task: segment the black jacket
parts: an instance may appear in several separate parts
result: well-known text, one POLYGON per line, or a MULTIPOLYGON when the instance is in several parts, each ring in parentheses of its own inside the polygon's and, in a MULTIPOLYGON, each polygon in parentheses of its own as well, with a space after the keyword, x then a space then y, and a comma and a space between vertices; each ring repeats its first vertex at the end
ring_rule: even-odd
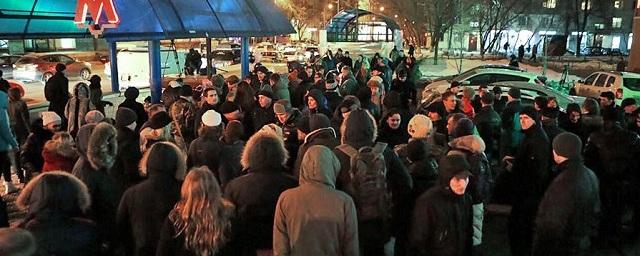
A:
MULTIPOLYGON (((196 256, 198 255, 186 248, 185 243, 185 237, 183 232, 178 234, 175 227, 169 218, 166 218, 163 224, 162 230, 160 236, 161 238, 159 242, 157 247, 156 256, 196 256)), ((223 246, 212 256, 235 255, 233 251, 230 250, 223 246)))
POLYGON ((85 256, 99 255, 100 247, 100 243, 97 226, 89 220, 81 218, 76 218, 64 215, 65 214, 48 212, 39 214, 22 226, 35 237, 38 250, 35 255, 43 256, 48 255, 63 255, 76 256, 87 255, 85 256))
POLYGON ((43 148, 45 143, 53 137, 53 133, 47 130, 42 127, 42 119, 39 118, 32 123, 32 127, 31 132, 27 138, 25 143, 21 147, 20 160, 23 168, 24 168, 29 172, 37 172, 41 171, 43 166, 44 162, 42 155, 43 148))
POLYGON ((549 182, 550 174, 550 168, 552 153, 551 143, 539 123, 538 123, 528 129, 523 131, 525 135, 519 150, 514 159, 513 172, 516 179, 513 185, 513 193, 518 199, 518 201, 533 200, 538 202, 544 193, 549 182))
POLYGON ((232 221, 233 237, 230 245, 243 255, 250 251, 254 251, 257 249, 272 249, 272 234, 276 204, 281 193, 286 190, 297 186, 298 182, 295 178, 286 174, 282 169, 276 170, 248 170, 248 173, 233 180, 226 185, 225 190, 224 197, 231 201, 236 207, 236 218, 232 221))
POLYGON ((561 133, 566 132, 561 128, 559 127, 557 119, 548 119, 542 121, 542 125, 544 130, 547 135, 550 142, 552 142, 555 137, 561 133))
POLYGON ((273 108, 273 104, 272 103, 269 107, 265 108, 258 106, 254 108, 252 116, 251 116, 253 120, 253 127, 257 130, 261 129, 264 125, 272 123, 277 123, 278 121, 275 115, 273 108))
POLYGON ((480 136, 484 142, 486 147, 486 152, 493 154, 498 151, 501 133, 501 118, 499 114, 494 110, 493 106, 485 106, 480 109, 476 114, 473 121, 477 129, 480 136))
MULTIPOLYGON (((298 141, 296 123, 302 117, 302 113, 297 109, 292 109, 288 118, 284 124, 277 122, 278 126, 280 126, 283 131, 285 147, 291 156, 297 156, 297 153, 300 142, 298 141)), ((286 167, 288 168, 292 168, 294 164, 295 159, 291 157, 287 162, 286 167)))
POLYGON ((118 108, 123 107, 129 108, 135 112, 137 117, 136 124, 136 131, 139 131, 141 126, 148 120, 148 117, 146 112, 144 108, 144 105, 138 102, 133 99, 125 99, 124 102, 119 105, 118 108))
POLYGON ((142 157, 140 150, 139 134, 125 127, 117 128, 117 142, 118 142, 116 159, 113 166, 109 171, 109 174, 116 183, 119 193, 121 194, 130 187, 140 182, 142 178, 140 174, 138 165, 142 157))
POLYGON ((293 172, 294 176, 298 177, 300 172, 301 163, 305 153, 311 146, 318 145, 322 145, 328 147, 329 149, 333 149, 340 144, 340 142, 333 128, 322 128, 317 130, 310 132, 305 139, 302 145, 300 145, 295 162, 293 172))
POLYGON ((45 83, 45 97, 48 102, 49 100, 49 106, 48 110, 56 112, 59 116, 64 117, 64 113, 65 107, 70 97, 69 92, 69 81, 62 72, 57 72, 45 83))
POLYGON ((241 155, 243 150, 245 146, 245 142, 240 140, 235 141, 233 144, 229 144, 225 143, 223 138, 221 142, 222 149, 220 158, 225 160, 219 162, 218 173, 220 180, 219 180, 221 188, 225 188, 226 184, 235 178, 241 175, 242 171, 242 167, 240 163, 241 155))
POLYGON ((540 203, 536 219, 536 226, 534 236, 533 255, 579 255, 580 252, 584 253, 589 246, 589 237, 595 234, 597 228, 600 211, 600 201, 598 180, 593 172, 589 169, 579 160, 567 160, 559 165, 561 172, 550 185, 540 203))
MULTIPOLYGON (((220 180, 220 176, 218 172, 219 165, 220 159, 221 161, 220 155, 222 151, 222 146, 217 135, 213 134, 202 134, 191 143, 188 150, 187 161, 187 165, 188 169, 194 167, 205 166, 209 168, 209 170, 213 172, 218 180, 220 180)), ((224 159, 225 161, 228 159, 224 159)))

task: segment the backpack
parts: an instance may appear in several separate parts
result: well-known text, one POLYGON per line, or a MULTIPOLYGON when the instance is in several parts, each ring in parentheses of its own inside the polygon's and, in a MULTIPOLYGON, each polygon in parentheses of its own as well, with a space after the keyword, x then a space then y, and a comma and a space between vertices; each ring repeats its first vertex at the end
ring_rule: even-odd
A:
POLYGON ((494 186, 495 182, 494 175, 489 161, 485 153, 477 153, 465 152, 467 161, 469 162, 472 167, 472 171, 474 176, 477 181, 477 190, 482 201, 489 202, 494 186))
POLYGON ((391 195, 387 187, 387 182, 386 178, 387 172, 387 168, 383 153, 387 146, 386 143, 377 142, 373 148, 368 146, 363 147, 357 150, 348 145, 344 144, 336 147, 350 157, 350 165, 349 174, 351 181, 350 193, 354 200, 356 207, 359 221, 376 220, 389 220, 391 216, 391 195))

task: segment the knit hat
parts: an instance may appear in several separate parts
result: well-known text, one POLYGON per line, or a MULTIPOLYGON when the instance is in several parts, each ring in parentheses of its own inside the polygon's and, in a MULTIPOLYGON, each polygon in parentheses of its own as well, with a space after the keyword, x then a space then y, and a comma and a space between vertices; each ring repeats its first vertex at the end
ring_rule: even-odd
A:
POLYGON ((309 117, 305 116, 304 116, 298 120, 295 125, 297 129, 301 131, 306 134, 310 133, 311 131, 309 123, 309 117))
POLYGON ((414 140, 411 140, 407 145, 407 156, 410 161, 414 162, 422 160, 427 158, 429 153, 431 149, 431 145, 424 140, 418 139, 414 140))
POLYGON ((207 110, 202 116, 202 122, 205 126, 212 127, 220 125, 222 121, 222 118, 220 114, 214 110, 207 110))
POLYGON ((543 116, 547 118, 553 119, 557 118, 559 114, 559 110, 556 108, 543 107, 540 112, 541 116, 543 116))
POLYGON ((116 116, 116 121, 115 123, 116 127, 123 127, 127 126, 131 124, 137 120, 137 114, 132 110, 128 108, 124 107, 120 107, 117 111, 116 116))
POLYGON ((456 176, 466 177, 473 176, 470 171, 470 166, 468 162, 464 156, 460 155, 448 155, 441 158, 438 165, 439 167, 440 181, 442 185, 448 187, 451 179, 456 176))
POLYGON ((288 100, 282 99, 279 100, 275 102, 273 107, 274 109, 274 113, 282 115, 288 113, 292 108, 291 104, 288 100))
POLYGON ((348 144, 355 148, 359 148, 366 145, 369 145, 374 142, 377 136, 377 126, 375 120, 367 110, 361 109, 358 109, 351 111, 341 126, 342 142, 344 144, 348 144))
POLYGON ((520 115, 526 115, 537 122, 540 120, 540 115, 535 108, 531 106, 526 106, 528 107, 524 107, 520 113, 520 115))
POLYGON ((582 142, 580 138, 576 135, 572 133, 568 132, 563 132, 555 137, 552 143, 553 149, 557 155, 565 157, 569 159, 577 159, 581 158, 582 142))
POLYGON ((85 116, 85 122, 88 123, 98 123, 104 120, 105 116, 100 111, 96 110, 91 110, 93 111, 89 111, 85 116))
POLYGON ((621 105, 620 105, 622 109, 623 109, 628 106, 632 105, 636 105, 637 103, 635 99, 633 98, 624 98, 626 99, 622 100, 621 105))
POLYGON ((407 130, 409 134, 412 138, 427 138, 430 134, 433 128, 433 124, 431 120, 425 115, 417 114, 409 121, 408 125, 407 130))
POLYGON ((41 113, 42 120, 43 122, 43 126, 45 126, 49 124, 54 122, 57 124, 61 124, 61 117, 56 113, 52 111, 46 111, 41 113))
POLYGON ((455 125, 452 136, 455 138, 461 137, 463 136, 472 135, 475 128, 475 126, 471 120, 467 118, 463 118, 459 120, 458 120, 456 124, 455 125))
POLYGON ((269 73, 268 72, 268 69, 264 66, 259 66, 257 67, 256 68, 256 73, 261 72, 265 74, 269 73))
POLYGON ((227 125, 224 130, 223 135, 226 141, 230 142, 231 141, 235 141, 241 139, 244 135, 244 128, 241 122, 236 120, 231 120, 227 125))
POLYGON ((226 114, 234 112, 239 110, 239 108, 234 102, 226 101, 220 106, 220 110, 222 114, 226 114))
POLYGON ((613 92, 609 91, 605 91, 600 94, 600 97, 605 97, 610 100, 614 100, 615 98, 615 94, 613 92))
POLYGON ((521 97, 521 92, 519 88, 518 88, 513 87, 509 89, 508 94, 510 96, 515 99, 520 99, 521 97))
POLYGON ((167 112, 166 111, 162 111, 153 115, 149 121, 149 127, 153 129, 159 129, 164 127, 171 123, 171 118, 167 112))
POLYGON ((261 95, 271 99, 274 99, 273 93, 271 91, 267 90, 262 90, 258 92, 256 96, 260 96, 261 95))
POLYGON ((318 129, 327 128, 331 126, 331 122, 329 118, 325 115, 321 113, 316 113, 318 114, 312 114, 309 118, 309 125, 310 131, 314 131, 318 129))
POLYGON ((341 113, 346 113, 352 111, 361 107, 361 105, 360 100, 356 97, 352 95, 347 95, 349 96, 345 96, 345 97, 338 107, 341 113))
POLYGON ((126 99, 136 99, 139 95, 139 90, 135 87, 129 87, 125 90, 124 95, 126 99))

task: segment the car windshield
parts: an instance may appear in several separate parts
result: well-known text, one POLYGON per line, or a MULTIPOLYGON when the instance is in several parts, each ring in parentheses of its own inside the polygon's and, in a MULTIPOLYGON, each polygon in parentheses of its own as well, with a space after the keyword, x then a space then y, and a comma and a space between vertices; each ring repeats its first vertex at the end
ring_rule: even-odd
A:
POLYGON ((477 73, 475 69, 472 69, 465 72, 464 72, 457 76, 452 79, 454 81, 462 81, 466 80, 469 77, 477 73))
POLYGON ((640 78, 623 78, 623 83, 624 87, 628 88, 631 90, 636 91, 640 91, 640 78))
POLYGON ((36 62, 36 58, 34 57, 24 57, 20 59, 15 63, 18 64, 28 64, 36 62))

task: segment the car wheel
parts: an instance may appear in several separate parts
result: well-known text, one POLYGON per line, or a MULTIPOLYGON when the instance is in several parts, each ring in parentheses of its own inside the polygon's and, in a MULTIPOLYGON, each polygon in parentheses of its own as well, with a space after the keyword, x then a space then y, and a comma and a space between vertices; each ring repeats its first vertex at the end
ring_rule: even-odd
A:
POLYGON ((91 71, 90 70, 85 68, 80 71, 80 78, 84 80, 89 80, 91 75, 91 71))
POLYGON ((43 82, 47 83, 46 82, 53 76, 53 73, 47 72, 48 73, 44 73, 43 76, 43 82))

